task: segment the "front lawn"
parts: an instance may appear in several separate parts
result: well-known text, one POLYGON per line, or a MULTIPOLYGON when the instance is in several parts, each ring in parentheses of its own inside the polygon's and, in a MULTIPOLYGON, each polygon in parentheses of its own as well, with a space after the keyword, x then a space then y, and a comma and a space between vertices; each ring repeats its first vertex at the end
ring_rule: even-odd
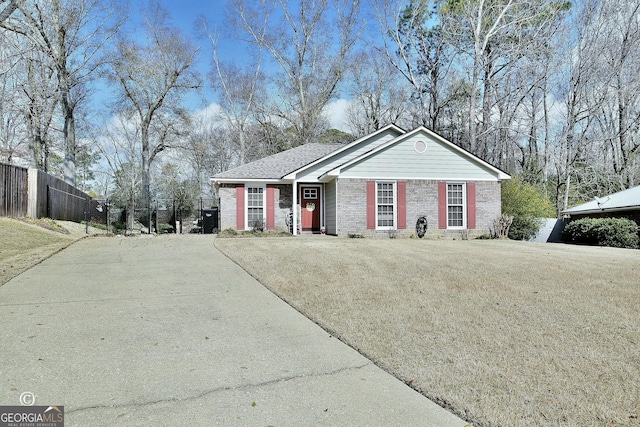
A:
POLYGON ((501 241, 471 241, 343 239, 320 236, 292 238, 216 239, 216 246, 285 300, 332 333, 420 392, 477 426, 640 426, 640 251, 620 249, 501 241))

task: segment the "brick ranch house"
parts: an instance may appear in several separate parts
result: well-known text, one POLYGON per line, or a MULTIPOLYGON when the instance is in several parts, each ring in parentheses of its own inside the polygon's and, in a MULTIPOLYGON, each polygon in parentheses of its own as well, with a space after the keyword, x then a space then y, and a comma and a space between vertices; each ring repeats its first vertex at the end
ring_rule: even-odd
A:
POLYGON ((220 195, 220 229, 250 230, 260 223, 270 230, 292 230, 293 234, 308 233, 323 233, 339 236, 359 234, 369 237, 408 236, 414 233, 417 219, 424 216, 428 222, 427 237, 470 237, 487 233, 492 223, 501 213, 500 180, 510 179, 509 175, 422 126, 408 132, 392 124, 348 144, 305 144, 215 175, 211 178, 220 195))

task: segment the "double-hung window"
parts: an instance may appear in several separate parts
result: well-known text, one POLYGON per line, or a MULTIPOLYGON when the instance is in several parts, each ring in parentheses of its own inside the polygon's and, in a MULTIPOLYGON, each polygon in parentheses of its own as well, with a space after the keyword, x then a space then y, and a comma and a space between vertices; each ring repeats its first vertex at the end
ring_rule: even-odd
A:
POLYGON ((376 229, 395 229, 396 227, 397 204, 396 191, 396 182, 376 182, 376 229))
POLYGON ((465 207, 466 203, 465 190, 465 183, 447 183, 447 228, 464 228, 466 220, 465 215, 465 207))
POLYGON ((248 229, 257 228, 257 226, 264 226, 263 222, 265 221, 265 188, 262 186, 248 186, 246 189, 246 215, 247 221, 246 228, 248 229))

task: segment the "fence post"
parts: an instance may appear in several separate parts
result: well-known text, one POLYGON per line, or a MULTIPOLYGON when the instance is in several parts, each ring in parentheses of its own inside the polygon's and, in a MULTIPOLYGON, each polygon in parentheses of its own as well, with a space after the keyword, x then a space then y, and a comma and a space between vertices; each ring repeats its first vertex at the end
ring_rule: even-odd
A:
POLYGON ((51 194, 50 185, 47 185, 46 190, 46 204, 47 202, 46 216, 47 218, 56 219, 52 217, 52 213, 53 209, 52 202, 51 194))
POLYGON ((27 216, 34 218, 38 218, 38 201, 41 196, 38 192, 38 178, 39 170, 34 168, 29 168, 27 173, 28 185, 28 195, 27 216))
POLYGON ((85 216, 85 234, 89 234, 89 226, 90 210, 91 206, 90 205, 89 197, 88 196, 85 202, 85 211, 86 209, 85 216))

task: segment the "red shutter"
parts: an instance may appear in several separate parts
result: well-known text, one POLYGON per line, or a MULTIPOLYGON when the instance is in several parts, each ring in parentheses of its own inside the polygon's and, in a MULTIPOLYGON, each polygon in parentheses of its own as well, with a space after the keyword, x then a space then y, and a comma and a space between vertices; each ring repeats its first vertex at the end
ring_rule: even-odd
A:
POLYGON ((367 199, 367 229, 376 229, 376 212, 375 214, 376 206, 376 185, 375 181, 367 181, 366 185, 367 199))
POLYGON ((397 184, 397 222, 398 220, 397 229, 406 229, 406 181, 398 181, 397 184))
POLYGON ((273 186, 267 186, 266 191, 266 203, 267 207, 266 218, 266 227, 269 231, 275 229, 275 190, 273 186))
POLYGON ((438 182, 438 225, 439 229, 447 229, 447 186, 446 182, 438 182))
POLYGON ((239 230, 245 230, 245 215, 244 217, 245 209, 245 192, 244 185, 237 185, 236 188, 236 228, 239 230))
POLYGON ((476 186, 475 182, 468 182, 467 185, 467 229, 476 229, 476 186))

